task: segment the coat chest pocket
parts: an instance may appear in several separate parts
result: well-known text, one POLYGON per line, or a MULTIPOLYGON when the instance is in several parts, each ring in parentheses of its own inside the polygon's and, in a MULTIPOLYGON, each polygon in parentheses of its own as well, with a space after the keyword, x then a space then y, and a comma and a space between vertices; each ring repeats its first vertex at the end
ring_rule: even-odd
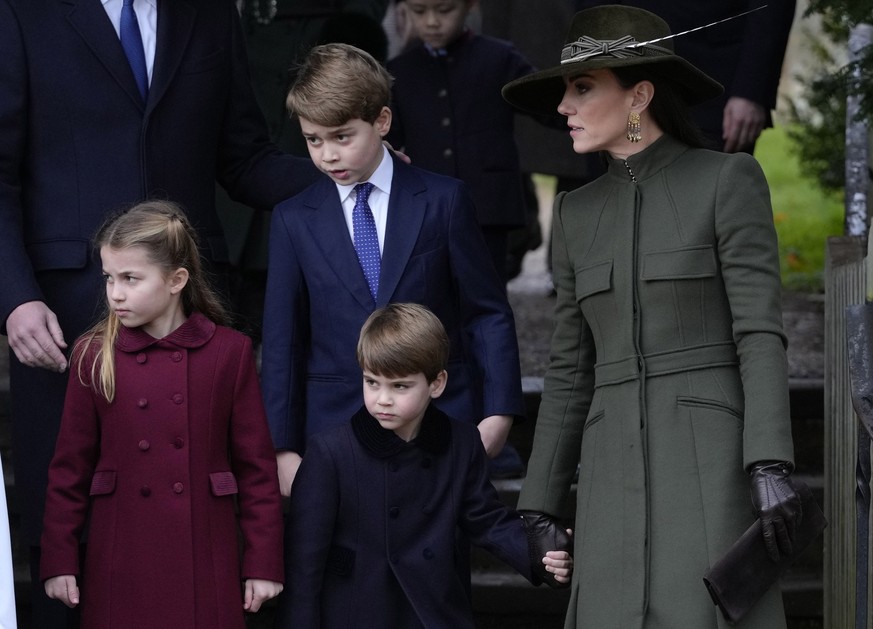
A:
POLYGON ((608 260, 575 270, 575 288, 577 301, 581 301, 586 298, 598 293, 610 290, 612 287, 612 274, 613 264, 612 260, 608 260))
POLYGON ((713 245, 699 245, 678 249, 645 253, 642 259, 641 279, 645 281, 662 280, 702 279, 716 276, 717 266, 715 252, 713 245))
POLYGON ((97 470, 93 475, 89 493, 90 496, 107 495, 114 493, 116 485, 116 470, 97 470))

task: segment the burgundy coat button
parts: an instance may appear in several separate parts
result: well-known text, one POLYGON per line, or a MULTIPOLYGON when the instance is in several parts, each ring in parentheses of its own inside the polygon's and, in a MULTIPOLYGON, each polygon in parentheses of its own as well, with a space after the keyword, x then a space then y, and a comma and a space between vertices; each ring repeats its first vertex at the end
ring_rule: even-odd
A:
POLYGON ((137 401, 137 406, 142 409, 146 408, 148 405, 148 400, 144 398, 142 398, 137 401))
POLYGON ((175 494, 180 494, 183 492, 184 488, 183 484, 180 482, 176 482, 173 486, 173 490, 175 494))
POLYGON ((147 361, 147 355, 144 353, 139 353, 136 358, 137 363, 142 364, 146 363, 147 361))
POLYGON ((150 446, 150 442, 146 440, 143 440, 139 441, 138 446, 141 451, 145 451, 149 450, 150 446))
POLYGON ((184 441, 181 437, 177 437, 174 441, 173 446, 177 449, 181 449, 184 445, 184 441))
POLYGON ((145 486, 141 487, 140 492, 143 497, 149 497, 151 494, 151 490, 148 486, 145 486))
POLYGON ((172 400, 175 404, 180 405, 183 403, 184 399, 183 395, 180 393, 176 393, 178 394, 173 395, 172 400))
POLYGON ((171 356, 171 360, 174 362, 180 362, 182 359, 182 355, 179 351, 173 353, 171 356))

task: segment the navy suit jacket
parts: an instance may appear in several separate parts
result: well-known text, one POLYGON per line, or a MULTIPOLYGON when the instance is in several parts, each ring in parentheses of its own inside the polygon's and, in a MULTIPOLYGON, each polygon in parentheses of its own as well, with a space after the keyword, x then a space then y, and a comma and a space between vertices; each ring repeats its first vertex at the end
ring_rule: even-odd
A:
POLYGON ((345 421, 362 405, 362 374, 356 360, 356 346, 361 326, 375 309, 392 302, 415 302, 426 306, 438 316, 447 330, 451 345, 447 388, 437 404, 453 417, 472 422, 494 414, 523 415, 518 348, 513 315, 474 218, 472 202, 463 182, 415 168, 392 156, 394 164, 378 295, 374 302, 354 250, 335 184, 327 177, 275 208, 271 224, 269 268, 265 306, 262 381, 275 448, 302 452, 308 436, 345 421))
MULTIPOLYGON (((147 198, 160 197, 181 203, 199 232, 205 256, 215 262, 227 261, 227 252, 214 201, 216 179, 239 201, 267 209, 313 182, 316 174, 310 161, 283 155, 269 142, 265 122, 252 92, 237 11, 232 0, 158 0, 156 55, 147 103, 142 103, 119 39, 99 0, 0 0, 0 281, 0 324, 22 303, 42 299, 56 314, 69 344, 93 321, 103 301, 99 261, 95 262, 89 242, 108 214, 147 198)), ((12 372, 16 480, 34 508, 25 512, 25 528, 38 534, 47 469, 57 433, 66 382, 65 376, 23 367, 13 357, 12 372)))
POLYGON ((469 572, 456 558, 456 534, 461 530, 472 543, 485 548, 533 581, 527 539, 520 516, 503 505, 490 481, 483 447, 476 428, 449 419, 432 405, 426 413, 418 436, 409 444, 383 428, 363 408, 341 426, 313 437, 294 484, 286 530, 286 587, 281 599, 277 627, 336 629, 367 626, 396 628, 473 629, 474 625, 468 592, 469 572))

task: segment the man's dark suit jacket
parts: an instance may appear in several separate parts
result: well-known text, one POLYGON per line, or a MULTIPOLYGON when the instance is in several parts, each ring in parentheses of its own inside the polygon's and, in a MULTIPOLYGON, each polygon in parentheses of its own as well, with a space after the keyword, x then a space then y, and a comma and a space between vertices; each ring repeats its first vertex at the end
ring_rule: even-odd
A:
MULTIPOLYGON (((69 345, 92 322, 102 300, 100 268, 92 254, 89 242, 107 215, 146 198, 159 197, 181 203, 199 232, 205 257, 220 264, 228 258, 214 203, 215 179, 240 201, 266 209, 303 188, 316 177, 309 161, 282 156, 269 141, 263 118, 252 93, 236 7, 231 0, 158 0, 157 40, 153 76, 146 104, 142 103, 119 39, 99 0, 0 0, 0 289, 0 322, 4 324, 10 313, 22 303, 42 299, 57 314, 69 345)), ((38 543, 47 470, 58 429, 66 376, 21 366, 13 356, 11 369, 16 481, 25 509, 25 528, 32 544, 38 543)))
POLYGON ((307 437, 346 421, 363 403, 361 371, 355 353, 361 326, 375 309, 393 302, 415 302, 430 308, 444 324, 451 343, 447 388, 436 404, 453 418, 474 423, 493 414, 524 415, 518 349, 513 316, 501 283, 488 256, 466 187, 458 180, 425 171, 395 159, 377 300, 373 300, 356 256, 335 184, 326 178, 276 207, 272 217, 267 295, 265 303, 262 379, 268 418, 276 448, 303 452, 307 437))

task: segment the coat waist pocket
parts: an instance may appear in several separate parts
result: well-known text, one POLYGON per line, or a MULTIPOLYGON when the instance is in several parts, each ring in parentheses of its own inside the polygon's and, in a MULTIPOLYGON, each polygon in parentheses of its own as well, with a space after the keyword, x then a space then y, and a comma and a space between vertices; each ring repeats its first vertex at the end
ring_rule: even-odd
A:
POLYGON ((703 345, 640 356, 633 356, 620 360, 595 365, 595 387, 617 384, 643 377, 653 377, 717 366, 738 365, 738 360, 735 343, 731 342, 703 345))

